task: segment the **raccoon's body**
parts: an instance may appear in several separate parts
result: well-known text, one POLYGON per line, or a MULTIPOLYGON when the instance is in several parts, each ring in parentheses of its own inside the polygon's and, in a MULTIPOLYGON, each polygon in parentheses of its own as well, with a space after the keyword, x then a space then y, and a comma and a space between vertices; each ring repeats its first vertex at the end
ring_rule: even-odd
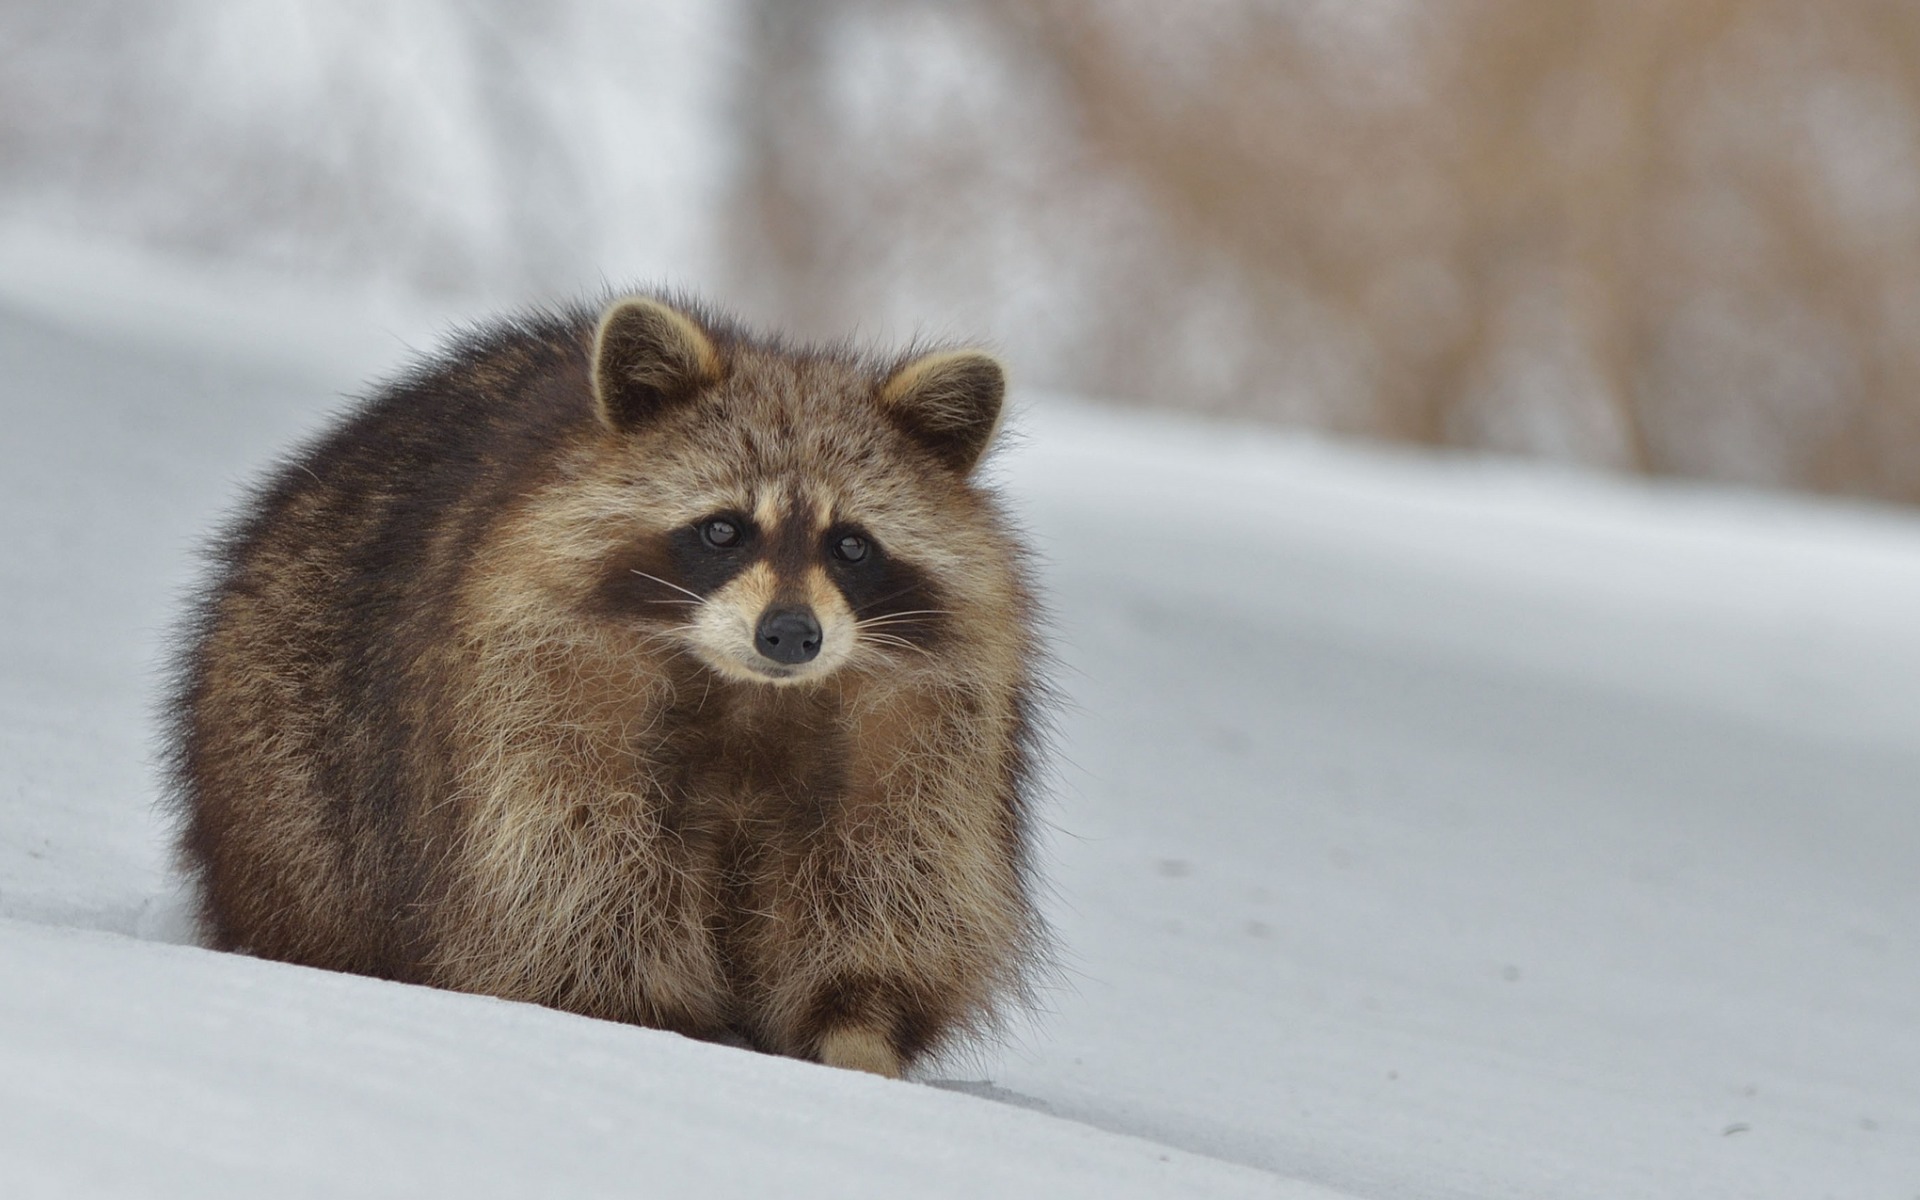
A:
POLYGON ((533 1002, 888 1074, 986 1024, 1023 987, 1042 934, 1029 897, 1028 807, 1035 736, 1034 614, 1019 547, 990 494, 969 479, 999 420, 1005 382, 994 360, 966 350, 875 362, 838 350, 793 350, 687 306, 633 296, 606 308, 523 322, 475 336, 385 392, 279 471, 224 541, 190 635, 174 700, 174 786, 209 943, 272 958, 533 1002))

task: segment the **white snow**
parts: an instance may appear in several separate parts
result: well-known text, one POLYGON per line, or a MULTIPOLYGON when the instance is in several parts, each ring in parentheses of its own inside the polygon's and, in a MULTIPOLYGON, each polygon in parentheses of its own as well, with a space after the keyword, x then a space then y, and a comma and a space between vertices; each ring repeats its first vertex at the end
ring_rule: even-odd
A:
POLYGON ((1033 398, 999 470, 1043 551, 1067 694, 1048 855, 1066 967, 1043 1012, 1011 1041, 904 1085, 531 1008, 214 954, 192 946, 154 803, 155 670, 200 538, 255 470, 427 335, 401 311, 15 237, 0 245, 0 1194, 7 1196, 497 1195, 1639 1197, 1913 1197, 1920 1192, 1920 522, 1905 512, 1599 479, 1350 447, 1033 398))

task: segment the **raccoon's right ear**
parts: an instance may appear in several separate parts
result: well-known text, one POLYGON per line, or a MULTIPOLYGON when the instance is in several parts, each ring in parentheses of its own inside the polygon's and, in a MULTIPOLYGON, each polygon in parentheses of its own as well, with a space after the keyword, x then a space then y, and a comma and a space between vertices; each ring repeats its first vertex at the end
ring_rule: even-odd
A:
POLYGON ((616 431, 631 430, 666 408, 721 380, 723 373, 722 361, 710 338, 692 319, 652 297, 632 296, 613 302, 602 315, 593 344, 591 378, 598 412, 603 422, 616 431))
POLYGON ((1006 378, 1001 362, 985 352, 971 349, 928 353, 899 366, 880 389, 881 405, 901 428, 948 466, 964 476, 972 472, 998 430, 1004 409, 1006 378))

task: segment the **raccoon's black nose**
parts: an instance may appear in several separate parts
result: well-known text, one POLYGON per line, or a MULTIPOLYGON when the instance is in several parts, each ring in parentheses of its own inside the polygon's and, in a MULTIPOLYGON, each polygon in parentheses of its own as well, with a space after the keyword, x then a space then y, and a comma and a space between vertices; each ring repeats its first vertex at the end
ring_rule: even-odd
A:
POLYGON ((822 631, 811 611, 805 608, 772 608, 763 614, 756 632, 756 648, 763 656, 785 664, 797 664, 813 660, 818 654, 822 644, 822 631))

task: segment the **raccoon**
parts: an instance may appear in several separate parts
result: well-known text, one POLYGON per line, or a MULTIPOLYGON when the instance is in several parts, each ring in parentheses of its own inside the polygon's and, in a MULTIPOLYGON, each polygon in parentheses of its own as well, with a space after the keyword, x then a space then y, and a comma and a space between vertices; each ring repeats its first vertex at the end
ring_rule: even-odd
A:
POLYGON ((875 359, 842 347, 794 347, 678 298, 638 295, 477 331, 379 394, 274 474, 217 546, 182 649, 171 702, 171 788, 208 945, 294 963, 519 1000, 890 1076, 984 1029, 1025 996, 1047 940, 1034 906, 1030 822, 1044 701, 1036 605, 1023 548, 994 494, 974 477, 1004 412, 1005 373, 992 356, 962 348, 875 359))

